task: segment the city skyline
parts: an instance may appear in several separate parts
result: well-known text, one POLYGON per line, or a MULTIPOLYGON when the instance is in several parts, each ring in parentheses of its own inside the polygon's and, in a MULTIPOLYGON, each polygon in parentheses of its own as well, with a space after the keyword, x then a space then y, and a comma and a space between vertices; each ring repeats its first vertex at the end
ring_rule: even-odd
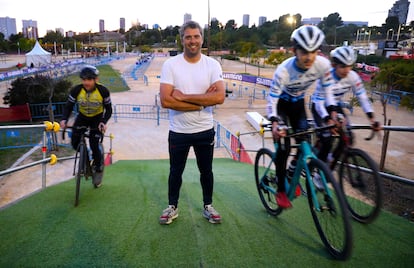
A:
MULTIPOLYGON (((144 8, 140 5, 130 4, 121 0, 114 7, 100 4, 94 5, 92 0, 91 8, 86 7, 78 0, 72 0, 70 5, 53 8, 56 2, 49 0, 44 0, 41 4, 26 0, 17 1, 7 0, 0 0, 0 17, 8 17, 16 19, 17 32, 22 32, 22 20, 32 20, 37 22, 40 37, 44 36, 48 30, 62 29, 66 32, 71 31, 78 33, 91 31, 99 32, 99 21, 104 19, 106 31, 113 31, 120 28, 120 18, 125 18, 125 27, 127 31, 134 23, 147 24, 150 29, 156 23, 163 29, 169 26, 180 26, 184 20, 184 14, 191 14, 192 19, 203 25, 208 24, 208 1, 210 5, 210 19, 215 18, 224 24, 229 20, 234 19, 238 27, 243 24, 243 15, 249 14, 250 26, 259 24, 259 17, 266 17, 268 21, 276 20, 281 16, 287 14, 301 14, 302 18, 325 17, 332 13, 337 12, 341 15, 343 21, 368 21, 368 26, 381 26, 385 21, 391 8, 396 1, 392 0, 376 1, 364 1, 350 0, 338 11, 339 1, 330 1, 318 0, 310 1, 292 0, 287 3, 280 1, 255 0, 253 6, 251 1, 243 0, 236 2, 225 0, 205 0, 204 7, 200 1, 185 0, 173 1, 161 0, 157 1, 157 5, 153 5, 148 8, 144 8), (49 7, 44 10, 44 6, 49 7)), ((414 7, 411 2, 407 20, 407 24, 414 19, 414 7)))

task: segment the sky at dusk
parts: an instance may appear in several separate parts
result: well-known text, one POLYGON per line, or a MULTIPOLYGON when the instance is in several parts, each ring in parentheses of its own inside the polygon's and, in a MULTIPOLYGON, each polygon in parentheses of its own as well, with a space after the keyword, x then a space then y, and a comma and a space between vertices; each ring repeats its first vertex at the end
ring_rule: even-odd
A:
MULTIPOLYGON (((47 30, 54 30, 61 27, 64 31, 85 32, 99 32, 99 19, 105 20, 105 30, 111 31, 119 29, 120 17, 125 18, 126 31, 135 23, 146 24, 151 28, 156 23, 163 29, 170 25, 174 26, 183 24, 184 13, 192 14, 192 19, 198 22, 203 26, 208 23, 208 7, 210 2, 210 18, 215 18, 224 24, 229 20, 234 19, 238 26, 242 25, 243 14, 250 14, 250 26, 257 24, 260 16, 265 16, 269 22, 287 14, 301 14, 302 18, 325 17, 332 13, 338 12, 344 21, 367 21, 369 26, 380 26, 387 18, 389 9, 393 6, 396 0, 349 0, 345 1, 333 0, 291 0, 287 1, 275 0, 256 0, 252 1, 244 0, 233 1, 227 0, 181 0, 131 1, 120 0, 107 2, 91 0, 87 1, 75 0, 66 1, 46 0, 39 1, 27 0, 0 0, 0 17, 16 18, 17 33, 22 31, 22 20, 32 20, 37 21, 39 35, 44 36, 47 30)), ((411 2, 407 23, 414 20, 414 1, 411 2)))

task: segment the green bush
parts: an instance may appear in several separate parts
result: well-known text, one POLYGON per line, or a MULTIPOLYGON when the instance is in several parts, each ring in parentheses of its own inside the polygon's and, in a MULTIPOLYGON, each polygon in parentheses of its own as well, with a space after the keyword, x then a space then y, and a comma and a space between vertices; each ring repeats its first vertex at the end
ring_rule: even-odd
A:
POLYGON ((68 89, 72 86, 71 82, 63 79, 55 80, 47 76, 37 75, 33 76, 25 77, 18 78, 11 83, 11 88, 8 88, 3 98, 3 103, 10 106, 21 105, 27 103, 34 104, 41 103, 45 103, 49 102, 50 97, 52 94, 52 102, 59 102, 66 101, 68 89))
POLYGON ((228 55, 223 55, 222 58, 227 60, 231 60, 238 61, 240 60, 239 57, 238 57, 235 55, 230 54, 228 55))

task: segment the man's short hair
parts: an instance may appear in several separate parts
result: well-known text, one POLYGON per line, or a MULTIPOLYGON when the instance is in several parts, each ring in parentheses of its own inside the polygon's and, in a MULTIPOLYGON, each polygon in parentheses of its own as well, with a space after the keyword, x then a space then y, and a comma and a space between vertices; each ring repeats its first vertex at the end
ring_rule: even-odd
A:
POLYGON ((203 37, 203 30, 201 26, 197 22, 193 21, 186 21, 181 27, 179 31, 180 37, 182 41, 183 39, 185 30, 188 28, 194 29, 198 28, 202 37, 203 37))

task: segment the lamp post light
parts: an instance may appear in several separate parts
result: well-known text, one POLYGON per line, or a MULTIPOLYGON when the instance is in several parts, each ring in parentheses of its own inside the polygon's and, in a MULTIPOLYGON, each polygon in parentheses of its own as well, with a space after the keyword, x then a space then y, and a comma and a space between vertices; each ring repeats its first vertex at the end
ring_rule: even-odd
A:
MULTIPOLYGON (((369 44, 371 35, 371 30, 369 30, 368 33, 368 37, 367 41, 369 44)), ((367 33, 366 31, 365 34, 367 33)))
POLYGON ((28 38, 31 39, 32 39, 32 27, 30 27, 32 26, 28 27, 27 32, 28 30, 28 38))
MULTIPOLYGON (((396 41, 399 41, 399 39, 401 31, 401 26, 402 26, 400 23, 398 28, 396 41)), ((404 31, 404 28, 403 29, 404 31)))
POLYGON ((337 29, 345 27, 343 26, 345 25, 336 26, 335 24, 334 33, 334 44, 336 47, 337 41, 337 29))
POLYGON ((158 30, 160 38, 160 47, 162 47, 162 31, 161 27, 158 27, 158 30))
POLYGON ((356 44, 359 40, 360 34, 360 30, 364 30, 364 28, 360 29, 357 29, 356 40, 356 44))
POLYGON ((210 54, 210 41, 211 35, 210 31, 211 27, 210 12, 210 0, 208 0, 208 27, 207 32, 208 30, 207 43, 207 56, 211 55, 210 54))
POLYGON ((294 29, 296 25, 296 21, 295 17, 290 15, 291 16, 287 17, 287 22, 291 27, 292 32, 293 30, 294 29))
MULTIPOLYGON (((392 32, 392 33, 395 31, 392 29, 388 29, 386 39, 389 40, 389 33, 392 32)), ((391 40, 393 40, 393 34, 391 36, 391 40)))

